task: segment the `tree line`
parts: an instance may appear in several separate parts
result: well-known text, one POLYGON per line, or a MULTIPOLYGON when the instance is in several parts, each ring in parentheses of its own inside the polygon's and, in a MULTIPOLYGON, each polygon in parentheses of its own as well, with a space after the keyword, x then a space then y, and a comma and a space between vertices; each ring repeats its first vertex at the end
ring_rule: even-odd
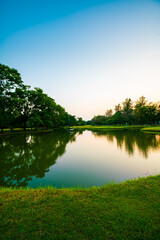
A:
POLYGON ((146 124, 147 125, 151 125, 160 124, 160 102, 156 103, 148 102, 144 96, 141 96, 137 101, 133 102, 131 98, 127 98, 120 104, 115 105, 115 112, 113 113, 112 109, 107 110, 105 114, 103 115, 98 115, 93 117, 88 123, 92 125, 142 125, 146 124))
POLYGON ((11 130, 14 128, 23 128, 26 132, 26 128, 30 128, 39 129, 37 128, 50 129, 61 128, 65 126, 72 126, 89 124, 94 125, 135 125, 139 124, 142 125, 146 124, 150 125, 159 124, 160 122, 160 103, 156 103, 148 102, 144 96, 140 97, 135 103, 130 98, 126 98, 122 103, 115 106, 115 112, 113 113, 112 109, 107 110, 104 115, 99 115, 95 116, 89 121, 85 122, 81 117, 77 118, 73 115, 69 114, 63 107, 56 103, 54 99, 45 94, 42 89, 38 88, 31 89, 30 86, 25 85, 22 80, 20 73, 15 69, 2 64, 0 64, 0 128, 2 133, 5 128, 10 128, 11 130))
POLYGON ((14 128, 23 128, 25 132, 27 127, 37 129, 41 127, 45 129, 60 128, 66 126, 80 125, 85 123, 82 118, 75 119, 76 117, 68 113, 63 107, 56 103, 54 99, 45 94, 42 89, 38 88, 31 89, 30 86, 25 85, 22 80, 20 73, 15 69, 2 64, 0 64, 0 128, 2 133, 5 128, 10 128, 11 130, 14 128))

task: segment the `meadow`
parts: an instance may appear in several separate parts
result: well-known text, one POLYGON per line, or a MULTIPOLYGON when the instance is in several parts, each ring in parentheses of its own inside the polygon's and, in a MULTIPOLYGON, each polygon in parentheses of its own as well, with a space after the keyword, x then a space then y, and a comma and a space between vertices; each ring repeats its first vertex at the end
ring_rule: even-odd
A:
POLYGON ((112 184, 102 187, 95 187, 83 189, 79 188, 57 189, 52 187, 35 189, 24 189, 0 188, 0 239, 57 239, 142 239, 155 240, 160 239, 160 211, 159 207, 160 189, 160 175, 150 177, 127 181, 120 184, 112 184))

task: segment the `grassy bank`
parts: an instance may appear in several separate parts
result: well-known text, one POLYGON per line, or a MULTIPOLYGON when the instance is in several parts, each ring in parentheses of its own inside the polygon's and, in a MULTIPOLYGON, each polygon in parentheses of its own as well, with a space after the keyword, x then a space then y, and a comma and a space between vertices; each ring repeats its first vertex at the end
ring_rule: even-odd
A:
MULTIPOLYGON (((146 132, 150 132, 159 133, 160 131, 160 126, 158 127, 154 127, 148 126, 144 128, 144 126, 143 125, 139 125, 125 126, 127 125, 119 126, 98 126, 86 125, 84 126, 73 126, 72 128, 76 130, 94 130, 92 131, 101 130, 108 130, 106 131, 113 130, 141 130, 146 132)), ((8 135, 12 134, 23 133, 31 133, 46 132, 50 132, 58 130, 67 130, 68 132, 69 127, 63 127, 65 128, 55 129, 50 129, 46 130, 42 129, 34 130, 36 129, 27 128, 25 132, 22 128, 16 128, 11 131, 10 129, 4 129, 3 133, 1 132, 0 131, 0 136, 8 135)))
POLYGON ((82 189, 56 189, 52 188, 44 189, 13 189, 0 188, 0 239, 47 239, 119 239, 160 239, 160 210, 159 206, 160 192, 160 175, 156 176, 126 182, 121 184, 110 185, 98 188, 82 189))
POLYGON ((121 126, 96 126, 86 125, 84 126, 74 126, 73 128, 76 130, 108 130, 106 131, 113 130, 139 130, 152 133, 160 133, 160 126, 156 127, 157 126, 150 127, 152 126, 148 126, 144 127, 144 125, 140 125, 126 126, 127 125, 121 126))
POLYGON ((22 128, 16 128, 11 131, 10 129, 4 129, 3 132, 0 132, 0 136, 10 135, 19 134, 23 134, 34 133, 47 132, 45 133, 49 132, 60 131, 66 130, 66 128, 59 128, 55 129, 57 128, 53 129, 46 129, 40 128, 36 130, 35 129, 27 128, 25 132, 22 128))
POLYGON ((160 133, 160 126, 156 127, 149 127, 143 128, 140 130, 147 132, 160 133))
POLYGON ((99 129, 106 130, 136 130, 141 129, 145 126, 138 125, 128 126, 125 125, 121 126, 110 126, 112 125, 108 126, 104 125, 106 126, 96 126, 86 125, 84 126, 75 126, 72 128, 79 130, 101 130, 99 129))

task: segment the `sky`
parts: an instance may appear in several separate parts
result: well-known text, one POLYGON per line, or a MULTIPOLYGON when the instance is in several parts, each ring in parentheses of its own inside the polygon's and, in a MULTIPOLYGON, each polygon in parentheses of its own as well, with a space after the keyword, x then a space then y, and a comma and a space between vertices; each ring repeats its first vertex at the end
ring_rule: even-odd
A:
POLYGON ((88 120, 98 114, 103 115, 107 109, 114 109, 115 104, 122 103, 126 98, 130 98, 134 101, 143 95, 150 101, 155 102, 160 101, 160 0, 47 0, 0 0, 0 63, 4 64, 17 69, 21 74, 23 82, 32 88, 39 87, 59 104, 65 108, 67 112, 78 117, 88 120))

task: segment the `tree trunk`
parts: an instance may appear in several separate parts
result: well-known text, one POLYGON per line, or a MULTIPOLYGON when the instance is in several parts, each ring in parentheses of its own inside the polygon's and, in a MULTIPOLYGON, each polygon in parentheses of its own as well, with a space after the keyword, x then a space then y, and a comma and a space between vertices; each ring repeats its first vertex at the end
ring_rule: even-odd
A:
POLYGON ((23 127, 24 131, 26 131, 26 122, 27 122, 25 118, 24 123, 24 129, 23 127))

